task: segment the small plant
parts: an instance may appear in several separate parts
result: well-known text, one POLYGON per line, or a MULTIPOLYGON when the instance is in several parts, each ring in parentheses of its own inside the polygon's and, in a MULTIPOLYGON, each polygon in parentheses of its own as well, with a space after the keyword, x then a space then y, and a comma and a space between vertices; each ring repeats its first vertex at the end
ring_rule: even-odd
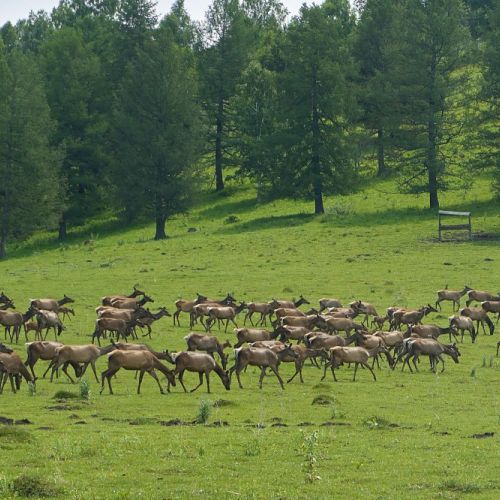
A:
POLYGON ((229 216, 224 219, 224 224, 233 224, 239 222, 240 220, 237 216, 233 215, 229 216))
POLYGON ((80 382, 79 391, 80 389, 80 399, 87 400, 89 400, 91 395, 90 386, 89 381, 85 379, 80 382))
POLYGON ((482 367, 486 367, 486 356, 484 355, 483 354, 482 367))
POLYGON ((54 394, 53 399, 58 400, 78 399, 79 395, 75 393, 69 391, 63 390, 59 390, 61 391, 58 391, 54 394))
POLYGON ((346 417, 345 413, 340 410, 338 401, 334 398, 331 405, 331 419, 342 419, 346 417))
POLYGON ((198 413, 196 419, 196 423, 201 424, 207 424, 209 418, 212 412, 213 405, 212 401, 202 399, 199 406, 198 413))
POLYGON ((35 383, 31 382, 28 382, 28 394, 31 396, 35 396, 36 394, 36 387, 35 383))
POLYGON ((260 455, 261 448, 260 446, 260 442, 258 438, 255 438, 246 443, 244 451, 244 455, 250 457, 252 457, 260 455))
POLYGON ((50 482, 44 478, 27 474, 22 474, 13 480, 10 489, 16 496, 25 497, 31 497, 46 498, 60 495, 62 492, 61 488, 50 482))
POLYGON ((471 370, 470 375, 472 378, 476 378, 476 367, 473 367, 471 370))
POLYGON ((490 356, 489 366, 490 368, 493 367, 494 363, 494 356, 490 356))
POLYGON ((303 439, 302 448, 304 455, 303 470, 305 474, 305 478, 306 482, 311 483, 321 479, 317 471, 318 459, 317 450, 316 452, 319 438, 319 431, 316 430, 310 434, 303 433, 303 439))

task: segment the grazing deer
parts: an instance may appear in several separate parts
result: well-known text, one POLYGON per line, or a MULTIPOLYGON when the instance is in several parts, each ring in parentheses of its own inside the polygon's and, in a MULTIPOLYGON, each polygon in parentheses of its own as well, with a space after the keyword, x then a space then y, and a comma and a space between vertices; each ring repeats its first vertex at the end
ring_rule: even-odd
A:
POLYGON ((490 336, 494 334, 495 326, 484 309, 480 308, 473 308, 468 307, 460 309, 459 314, 462 316, 466 316, 470 317, 474 321, 476 321, 476 330, 479 334, 479 328, 481 324, 484 333, 486 333, 484 323, 488 324, 490 336))
POLYGON ((227 355, 224 354, 224 349, 231 346, 230 342, 226 341, 224 343, 220 343, 218 339, 214 336, 204 335, 193 332, 184 337, 187 343, 188 351, 205 351, 214 358, 214 352, 218 354, 221 360, 222 367, 225 371, 227 363, 227 355))
POLYGON ((262 382, 265 375, 265 369, 269 367, 277 377, 282 389, 284 389, 283 382, 278 371, 278 367, 281 360, 288 356, 296 356, 295 352, 291 349, 291 346, 286 346, 285 348, 276 353, 267 348, 256 348, 248 347, 235 349, 235 364, 229 371, 231 376, 234 371, 236 374, 239 386, 242 390, 243 387, 241 383, 240 376, 241 371, 249 365, 253 366, 257 366, 261 368, 261 374, 259 380, 259 388, 262 389, 262 382))
POLYGON ((0 343, 0 394, 2 393, 8 377, 11 384, 12 392, 16 394, 16 385, 18 385, 17 389, 19 389, 19 385, 14 383, 14 377, 17 381, 21 376, 29 383, 35 383, 35 379, 26 368, 18 354, 6 346, 0 343))
POLYGON ((184 371, 197 372, 199 375, 199 384, 189 392, 195 392, 203 383, 203 376, 204 374, 207 384, 207 392, 210 393, 210 382, 209 375, 213 370, 218 375, 226 390, 230 390, 230 380, 228 372, 224 371, 215 361, 213 357, 205 353, 188 351, 172 354, 172 361, 176 366, 174 373, 178 375, 179 381, 185 392, 187 391, 183 381, 184 371))
POLYGON ((420 355, 425 355, 429 356, 431 364, 431 371, 436 372, 437 362, 441 360, 442 366, 442 373, 444 370, 444 361, 441 354, 447 354, 453 359, 456 364, 460 361, 458 359, 461 354, 455 344, 449 345, 444 345, 433 339, 422 339, 418 338, 408 342, 408 351, 402 367, 403 370, 406 363, 412 373, 413 371, 408 360, 413 357, 412 361, 417 372, 418 370, 417 362, 420 355))
POLYGON ((497 319, 496 324, 498 324, 500 317, 500 301, 485 301, 481 303, 481 306, 486 312, 497 313, 497 319))
POLYGON ((473 344, 475 341, 476 335, 476 331, 474 327, 473 321, 470 317, 466 316, 449 316, 450 329, 457 333, 461 331, 461 342, 463 343, 464 336, 464 332, 467 331, 470 333, 473 344))

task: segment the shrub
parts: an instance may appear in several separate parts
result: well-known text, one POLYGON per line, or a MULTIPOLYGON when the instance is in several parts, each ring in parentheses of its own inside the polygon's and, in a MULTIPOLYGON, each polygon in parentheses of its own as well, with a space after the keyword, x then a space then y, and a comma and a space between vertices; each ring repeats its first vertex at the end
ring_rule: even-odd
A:
POLYGON ((213 403, 209 400, 205 400, 201 399, 199 407, 198 412, 196 419, 196 423, 201 424, 205 424, 207 423, 212 411, 213 403))
POLYGON ((13 480, 11 486, 12 492, 18 496, 25 497, 35 497, 42 498, 53 497, 61 494, 61 488, 50 482, 46 479, 41 477, 27 474, 22 474, 13 480))
POLYGON ((89 382, 85 379, 80 382, 80 387, 79 385, 80 393, 80 398, 85 400, 89 400, 91 395, 90 386, 89 382))

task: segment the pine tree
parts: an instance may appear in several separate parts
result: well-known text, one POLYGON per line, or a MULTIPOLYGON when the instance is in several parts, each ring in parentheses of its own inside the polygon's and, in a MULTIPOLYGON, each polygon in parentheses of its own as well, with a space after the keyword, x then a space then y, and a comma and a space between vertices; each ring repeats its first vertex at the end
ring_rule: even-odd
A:
POLYGON ((58 154, 50 147, 49 139, 53 126, 44 92, 42 79, 34 59, 15 50, 6 56, 0 41, 0 241, 0 258, 5 258, 7 243, 11 238, 18 239, 24 238, 37 229, 51 227, 56 221, 56 215, 62 198, 58 176, 58 154))
POLYGON ((443 147, 457 138, 461 132, 462 119, 454 112, 457 105, 456 99, 464 85, 464 81, 468 76, 467 72, 458 72, 467 62, 467 54, 468 30, 464 23, 465 16, 461 0, 407 0, 404 4, 401 25, 401 46, 396 73, 393 77, 398 87, 402 125, 400 129, 401 147, 404 153, 403 187, 413 193, 428 192, 430 208, 435 209, 439 208, 438 192, 447 187, 446 176, 452 173, 447 166, 448 161, 443 147))
POLYGON ((231 135, 231 114, 228 108, 229 101, 236 94, 236 86, 248 62, 251 49, 251 31, 248 19, 240 7, 238 0, 214 0, 207 13, 203 32, 204 38, 204 48, 199 54, 199 66, 202 85, 201 89, 205 108, 209 121, 209 140, 215 164, 215 177, 216 191, 224 190, 224 182, 223 171, 225 167, 236 162, 229 160, 232 152, 231 135))
POLYGON ((287 124, 282 143, 287 152, 282 161, 286 166, 291 194, 301 194, 314 199, 315 206, 314 214, 324 213, 323 193, 332 192, 346 192, 351 189, 355 176, 348 136, 348 130, 354 108, 354 97, 350 80, 354 73, 349 43, 354 24, 348 1, 341 0, 329 0, 321 6, 301 7, 300 15, 289 24, 284 50, 284 69, 279 78, 281 98, 282 121, 287 124))
POLYGON ((52 116, 57 125, 53 139, 55 143, 63 152, 62 173, 67 191, 66 199, 67 203, 59 222, 59 240, 66 238, 68 224, 79 224, 102 209, 103 174, 106 161, 102 150, 101 137, 107 128, 105 118, 100 109, 100 94, 103 77, 99 60, 88 45, 84 44, 81 32, 74 28, 65 27, 57 31, 41 48, 42 62, 47 84, 47 94, 52 116))
POLYGON ((189 205, 196 178, 195 164, 199 153, 200 129, 200 111, 197 94, 197 81, 193 57, 189 49, 178 46, 173 40, 172 33, 167 29, 160 29, 153 40, 146 41, 143 49, 138 49, 137 54, 129 65, 119 91, 114 120, 117 155, 113 170, 113 181, 116 187, 116 197, 120 208, 125 211, 126 220, 144 216, 152 218, 156 221, 155 239, 166 239, 165 224, 169 217, 185 210, 189 205))

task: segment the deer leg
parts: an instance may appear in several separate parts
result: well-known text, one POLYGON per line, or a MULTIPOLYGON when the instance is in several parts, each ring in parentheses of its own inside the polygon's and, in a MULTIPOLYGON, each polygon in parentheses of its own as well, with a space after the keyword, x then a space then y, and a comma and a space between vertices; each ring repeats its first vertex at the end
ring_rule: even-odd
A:
POLYGON ((238 379, 238 384, 240 389, 243 389, 243 387, 241 383, 240 374, 241 370, 242 369, 238 368, 234 371, 236 371, 237 381, 238 379))
MULTIPOLYGON (((68 366, 65 362, 62 369, 63 371, 69 379, 70 380, 73 385, 75 382, 71 376, 69 374, 67 370, 68 366)), ((84 366, 84 370, 85 372, 86 365, 84 366)), ((54 371, 54 368, 53 369, 54 371)), ((83 376, 83 373, 82 374, 83 376)))
MULTIPOLYGON (((92 369, 96 380, 98 384, 99 382, 99 380, 97 376, 96 370, 95 361, 92 361, 91 364, 92 369)), ((79 379, 81 380, 83 373, 82 372, 79 379)))
POLYGON ((418 360, 418 356, 416 353, 413 357, 413 360, 412 360, 415 367, 415 369, 418 373, 419 370, 418 369, 417 363, 416 361, 418 360))
POLYGON ((203 383, 203 373, 205 372, 200 372, 198 373, 199 377, 199 384, 194 388, 189 392, 193 392, 197 390, 203 383))
POLYGON ((119 369, 111 368, 108 369, 101 373, 101 384, 100 393, 101 395, 104 389, 104 380, 107 379, 110 394, 113 394, 113 392, 111 384, 111 379, 116 373, 119 369))
POLYGON ((321 379, 322 382, 326 377, 326 373, 329 366, 331 366, 329 362, 326 362, 324 367, 324 371, 323 376, 321 379))
POLYGON ((282 389, 284 390, 284 386, 283 381, 280 375, 279 376, 278 368, 274 366, 270 366, 270 367, 275 374, 278 379, 279 382, 282 389))
POLYGON ((207 384, 207 393, 210 394, 210 385, 209 372, 205 372, 205 376, 207 384))
MULTIPOLYGON (((12 391, 15 395, 17 392, 16 387, 14 382, 14 378, 12 374, 9 374, 9 379, 11 386, 12 391)), ((6 379, 8 377, 5 377, 5 381, 6 379)))
POLYGON ((376 377, 374 371, 370 368, 368 364, 361 364, 363 365, 370 370, 371 373, 374 379, 374 381, 376 381, 376 377))
POLYGON ((147 372, 155 379, 158 385, 161 394, 165 394, 163 387, 162 387, 155 370, 153 369, 147 372))
POLYGON ((356 362, 354 368, 353 382, 355 381, 357 369, 358 369, 358 364, 360 364, 356 362))
POLYGON ((145 372, 144 370, 140 370, 139 378, 138 383, 137 392, 138 396, 140 394, 140 390, 143 379, 145 372))
POLYGON ((179 382, 180 382, 182 387, 183 387, 184 392, 187 393, 187 390, 184 384, 183 380, 184 370, 182 371, 180 371, 178 375, 179 382))

